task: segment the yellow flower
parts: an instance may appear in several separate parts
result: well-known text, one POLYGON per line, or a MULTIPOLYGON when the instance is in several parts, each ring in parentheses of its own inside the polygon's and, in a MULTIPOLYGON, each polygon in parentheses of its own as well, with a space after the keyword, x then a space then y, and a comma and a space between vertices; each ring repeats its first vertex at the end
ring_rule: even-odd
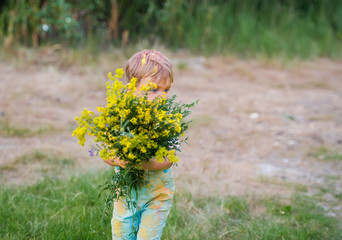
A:
POLYGON ((136 86, 137 78, 132 78, 130 82, 127 87, 129 88, 127 89, 129 89, 133 92, 137 91, 136 90, 136 86))
POLYGON ((147 92, 153 89, 157 89, 157 85, 153 82, 152 81, 148 81, 148 83, 144 85, 140 88, 141 92, 147 92))
POLYGON ((179 157, 175 155, 175 150, 170 150, 168 153, 168 159, 170 163, 177 163, 179 161, 179 157))
POLYGON ((175 126, 175 131, 179 133, 181 132, 181 127, 178 125, 175 126))
POLYGON ((116 70, 116 75, 113 77, 117 78, 121 78, 124 73, 124 70, 121 68, 120 68, 116 70))
POLYGON ((145 119, 145 123, 148 124, 151 120, 151 116, 149 111, 147 111, 149 110, 145 111, 145 117, 144 115, 145 119))
POLYGON ((100 152, 100 157, 103 159, 108 160, 109 159, 107 149, 101 149, 100 152))
POLYGON ((158 120, 160 121, 164 120, 162 119, 165 118, 166 112, 167 111, 161 110, 159 111, 158 112, 158 120))
POLYGON ((141 147, 141 149, 140 149, 142 153, 146 153, 147 151, 145 147, 141 147))
MULTIPOLYGON (((93 112, 86 109, 82 111, 81 116, 75 118, 77 122, 78 126, 73 132, 73 136, 77 137, 79 144, 84 146, 87 134, 94 137, 93 140, 95 142, 100 155, 104 159, 110 159, 117 156, 133 164, 140 164, 141 162, 148 161, 148 156, 155 156, 158 162, 163 162, 167 157, 171 163, 175 163, 180 160, 176 155, 174 150, 168 150, 164 145, 163 141, 171 136, 177 138, 181 135, 184 136, 184 130, 187 126, 182 129, 181 121, 183 117, 181 109, 184 105, 178 104, 174 104, 166 98, 160 97, 151 100, 145 99, 146 94, 154 88, 158 88, 156 84, 150 81, 141 88, 144 94, 137 94, 136 89, 137 78, 132 78, 130 82, 126 85, 117 79, 122 78, 124 73, 123 69, 117 69, 114 77, 112 73, 108 73, 109 80, 106 84, 107 94, 106 99, 108 103, 104 106, 97 107, 98 115, 94 116, 93 112)), ((147 59, 143 58, 142 63, 147 59)), ((153 70, 158 72, 158 69, 153 70)))
POLYGON ((144 53, 143 58, 141 61, 141 63, 142 65, 146 64, 146 55, 144 53))
POLYGON ((94 124, 98 126, 100 128, 105 128, 106 124, 107 124, 106 119, 104 116, 100 115, 99 117, 94 118, 94 124))
POLYGON ((162 133, 163 136, 168 136, 170 132, 170 130, 164 130, 162 133))
POLYGON ((134 154, 130 153, 128 154, 128 158, 133 159, 135 159, 136 158, 134 154))
POLYGON ((147 144, 147 148, 152 149, 150 148, 154 148, 158 146, 159 145, 152 140, 149 140, 145 143, 147 144))
POLYGON ((164 147, 160 147, 156 153, 156 156, 157 162, 163 162, 165 157, 166 157, 168 153, 166 148, 164 147))
POLYGON ((107 76, 108 76, 109 79, 113 81, 114 80, 115 80, 113 76, 112 77, 112 72, 109 72, 107 76))
POLYGON ((132 124, 137 124, 137 119, 134 117, 135 118, 131 118, 130 121, 132 124))
POLYGON ((102 112, 105 111, 105 108, 98 106, 100 107, 97 107, 98 112, 102 112))

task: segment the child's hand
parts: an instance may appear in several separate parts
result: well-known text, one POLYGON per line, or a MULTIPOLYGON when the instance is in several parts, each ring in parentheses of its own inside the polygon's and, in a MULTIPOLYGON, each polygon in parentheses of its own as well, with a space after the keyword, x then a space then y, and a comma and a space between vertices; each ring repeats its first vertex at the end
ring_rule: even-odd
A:
POLYGON ((118 166, 118 164, 116 160, 117 159, 107 159, 109 160, 103 159, 105 163, 106 163, 112 166, 118 166))
POLYGON ((119 166, 123 168, 125 168, 128 162, 126 161, 121 160, 118 158, 111 158, 113 159, 105 160, 104 158, 104 162, 112 166, 119 166))
POLYGON ((118 166, 120 166, 122 168, 126 168, 126 166, 128 163, 129 162, 125 161, 118 159, 118 166))

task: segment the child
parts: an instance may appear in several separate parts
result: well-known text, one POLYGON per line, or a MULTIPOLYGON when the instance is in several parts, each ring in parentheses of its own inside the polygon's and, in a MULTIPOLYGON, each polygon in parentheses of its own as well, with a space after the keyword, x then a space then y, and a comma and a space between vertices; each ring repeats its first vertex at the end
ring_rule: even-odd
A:
MULTIPOLYGON (((174 184, 171 163, 167 160, 161 163, 156 161, 156 159, 151 159, 149 162, 142 164, 141 168, 146 171, 146 175, 147 184, 138 189, 138 199, 135 199, 137 205, 134 209, 128 208, 127 204, 124 200, 120 200, 114 203, 112 223, 112 233, 113 239, 136 239, 143 240, 161 239, 162 231, 171 207, 174 189, 174 184), (133 224, 138 231, 136 236, 132 236, 133 224)), ((167 97, 173 80, 173 76, 172 65, 167 57, 155 50, 142 50, 131 57, 126 64, 126 75, 128 81, 134 77, 137 78, 137 91, 150 80, 157 85, 157 88, 152 90, 148 93, 148 99, 152 100, 154 98, 161 95, 167 97)), ((117 158, 104 161, 111 166, 116 166, 125 167, 125 162, 117 158)), ((136 196, 134 191, 132 197, 136 196)))

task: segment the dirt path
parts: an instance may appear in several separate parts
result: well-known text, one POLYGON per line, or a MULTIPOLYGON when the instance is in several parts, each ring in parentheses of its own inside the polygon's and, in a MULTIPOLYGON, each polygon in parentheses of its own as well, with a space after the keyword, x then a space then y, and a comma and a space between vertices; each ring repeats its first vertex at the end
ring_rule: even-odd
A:
MULTIPOLYGON (((194 194, 211 194, 217 192, 221 194, 278 194, 285 197, 298 190, 311 194, 321 194, 323 206, 331 210, 331 214, 341 217, 342 195, 342 62, 323 59, 304 63, 294 63, 290 66, 285 67, 278 64, 219 57, 206 58, 186 56, 180 54, 171 56, 175 66, 175 82, 172 90, 185 102, 201 99, 192 116, 194 120, 191 128, 189 145, 184 146, 179 167, 174 167, 177 187, 186 189, 194 194)), ((46 175, 62 177, 75 172, 106 167, 100 159, 88 157, 87 148, 81 148, 71 136, 71 132, 75 125, 73 118, 85 107, 94 110, 96 106, 104 104, 105 94, 104 84, 107 72, 123 65, 123 61, 112 62, 103 60, 95 67, 73 66, 66 68, 57 67, 52 63, 22 65, 18 67, 8 62, 0 62, 0 152, 0 181, 4 184, 22 184, 31 183, 46 175)))

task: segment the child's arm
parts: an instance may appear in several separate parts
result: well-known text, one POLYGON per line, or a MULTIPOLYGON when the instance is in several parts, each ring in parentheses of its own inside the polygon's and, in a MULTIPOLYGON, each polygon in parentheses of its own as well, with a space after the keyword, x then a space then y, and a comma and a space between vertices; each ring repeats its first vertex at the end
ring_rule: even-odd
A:
MULTIPOLYGON (((153 170, 156 170, 160 171, 170 168, 172 164, 167 159, 162 162, 156 162, 158 161, 154 158, 144 163, 140 166, 139 165, 139 169, 155 171, 153 170)), ((123 168, 125 168, 127 163, 126 162, 121 160, 118 157, 107 160, 105 160, 103 161, 112 166, 119 166, 123 168)))
POLYGON ((124 161, 120 160, 120 158, 116 157, 117 158, 113 158, 108 160, 103 159, 105 163, 106 163, 112 166, 119 166, 124 168, 126 164, 124 161))
POLYGON ((154 158, 144 163, 139 167, 139 169, 155 171, 156 170, 161 171, 169 168, 173 165, 167 159, 162 162, 157 162, 157 159, 154 158))

